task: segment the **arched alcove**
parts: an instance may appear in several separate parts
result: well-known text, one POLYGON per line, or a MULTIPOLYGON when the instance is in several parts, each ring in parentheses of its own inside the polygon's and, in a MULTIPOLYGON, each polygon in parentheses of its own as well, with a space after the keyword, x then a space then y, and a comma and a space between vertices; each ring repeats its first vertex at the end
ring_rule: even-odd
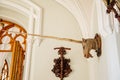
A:
POLYGON ((8 80, 9 78, 9 68, 7 60, 5 59, 4 63, 1 74, 0 80, 8 80))
MULTIPOLYGON (((14 22, 20 25, 28 31, 26 32, 33 34, 33 33, 38 34, 42 34, 42 8, 33 3, 31 0, 19 0, 21 1, 17 0, 3 0, 1 1, 0 2, 0 18, 14 22)), ((27 42, 26 53, 25 64, 26 65, 24 69, 25 69, 24 73, 25 77, 24 76, 25 80, 29 80, 28 77, 29 79, 30 64, 31 66, 30 62, 31 60, 33 40, 34 38, 36 39, 35 42, 37 42, 39 45, 41 41, 39 38, 28 36, 27 39, 26 44, 27 42)))
POLYGON ((10 49, 6 50, 0 50, 0 51, 7 52, 11 52, 13 48, 12 49, 13 43, 15 40, 20 41, 21 45, 22 45, 24 50, 26 50, 26 43, 27 33, 26 35, 27 31, 25 29, 17 24, 13 23, 9 21, 6 21, 1 19, 0 22, 1 26, 0 29, 1 27, 0 32, 0 44, 6 44, 4 45, 10 44, 10 49), (23 34, 18 34, 21 33, 23 34))

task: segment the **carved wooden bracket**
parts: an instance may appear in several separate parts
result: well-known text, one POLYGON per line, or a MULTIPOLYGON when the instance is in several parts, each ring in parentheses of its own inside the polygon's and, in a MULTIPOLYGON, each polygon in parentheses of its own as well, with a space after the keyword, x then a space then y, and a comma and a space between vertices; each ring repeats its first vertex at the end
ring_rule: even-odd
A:
POLYGON ((113 11, 115 15, 115 19, 116 17, 120 23, 120 16, 117 11, 114 7, 116 4, 116 0, 112 0, 110 3, 110 0, 108 0, 107 3, 107 8, 106 12, 109 13, 112 11, 113 11))
POLYGON ((82 43, 83 49, 84 57, 89 58, 89 57, 93 57, 90 53, 90 52, 92 49, 96 51, 97 52, 97 56, 100 57, 101 55, 101 39, 100 35, 96 34, 94 38, 95 39, 83 39, 82 43))
POLYGON ((57 48, 53 48, 56 49, 54 50, 59 49, 58 51, 58 55, 59 53, 60 57, 56 59, 54 59, 54 64, 55 62, 54 69, 53 67, 52 72, 54 72, 57 78, 58 77, 61 79, 59 80, 63 80, 63 78, 68 76, 68 74, 72 71, 69 64, 70 63, 70 59, 65 59, 64 55, 66 54, 66 50, 70 50, 70 48, 59 47, 57 48))

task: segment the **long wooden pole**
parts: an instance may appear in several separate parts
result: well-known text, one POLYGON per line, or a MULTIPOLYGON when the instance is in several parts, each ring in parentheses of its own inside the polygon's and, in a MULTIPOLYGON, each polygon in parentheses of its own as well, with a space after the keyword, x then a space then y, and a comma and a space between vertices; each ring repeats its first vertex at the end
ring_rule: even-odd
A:
POLYGON ((18 34, 24 34, 32 36, 38 36, 36 37, 46 38, 59 40, 72 42, 77 43, 82 43, 82 41, 73 39, 66 38, 62 38, 53 36, 47 36, 36 34, 24 33, 17 32, 13 31, 9 31, 3 30, 6 32, 10 32, 18 34))

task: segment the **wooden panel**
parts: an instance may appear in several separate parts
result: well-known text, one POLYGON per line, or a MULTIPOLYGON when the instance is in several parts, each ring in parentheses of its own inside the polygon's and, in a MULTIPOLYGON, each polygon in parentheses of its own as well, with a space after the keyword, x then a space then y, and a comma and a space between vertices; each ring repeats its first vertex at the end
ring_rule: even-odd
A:
POLYGON ((24 52, 21 46, 19 41, 15 41, 14 43, 12 57, 12 61, 10 73, 10 80, 22 80, 23 68, 24 54, 24 52))

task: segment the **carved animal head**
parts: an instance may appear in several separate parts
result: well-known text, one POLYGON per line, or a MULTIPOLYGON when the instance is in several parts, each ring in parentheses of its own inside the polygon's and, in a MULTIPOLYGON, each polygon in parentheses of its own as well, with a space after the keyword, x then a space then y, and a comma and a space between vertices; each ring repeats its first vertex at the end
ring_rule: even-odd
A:
POLYGON ((88 58, 91 57, 92 58, 93 57, 90 53, 90 52, 92 49, 96 51, 97 53, 98 58, 101 54, 101 39, 99 35, 97 33, 94 39, 84 39, 83 37, 82 42, 83 49, 84 57, 88 58))

